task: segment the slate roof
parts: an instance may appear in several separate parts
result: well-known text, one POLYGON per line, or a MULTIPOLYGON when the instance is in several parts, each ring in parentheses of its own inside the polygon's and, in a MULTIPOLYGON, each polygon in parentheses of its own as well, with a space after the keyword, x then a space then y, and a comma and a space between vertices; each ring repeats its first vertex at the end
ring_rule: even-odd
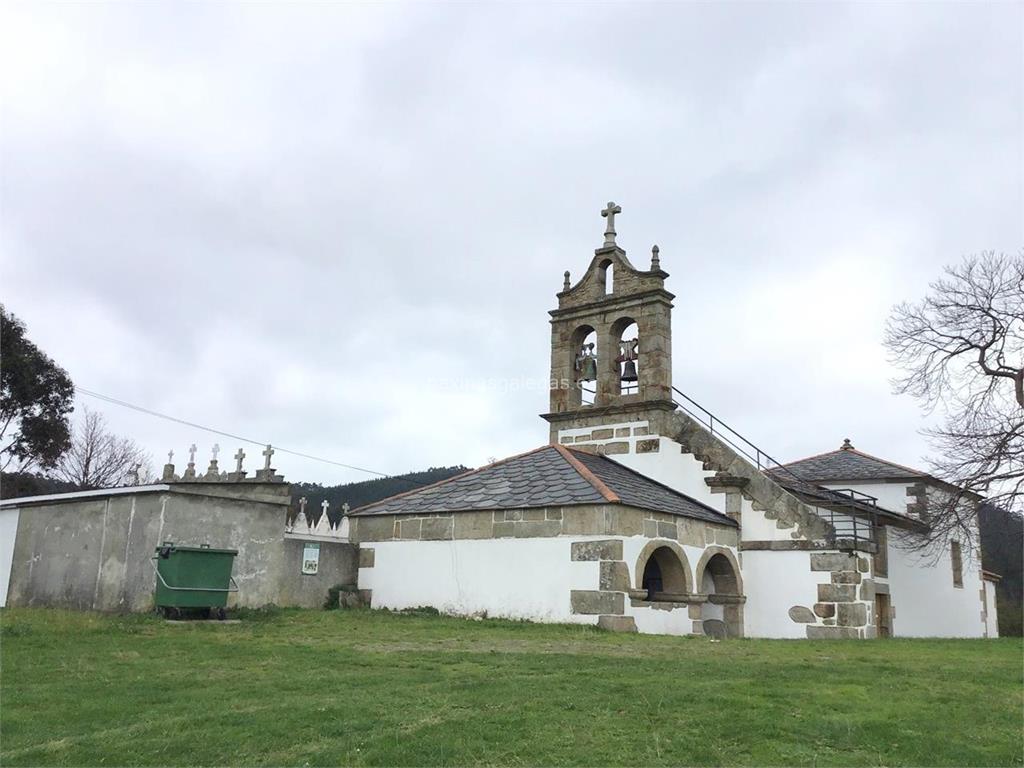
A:
MULTIPOLYGON (((929 477, 925 473, 902 466, 859 451, 851 447, 845 447, 837 450, 788 463, 784 466, 802 480, 816 482, 888 480, 886 479, 917 479, 929 477)), ((776 470, 773 474, 783 475, 776 470)))
POLYGON ((351 515, 428 514, 464 511, 531 508, 585 504, 624 504, 644 509, 734 526, 734 521, 710 507, 650 479, 608 458, 556 445, 547 445, 524 454, 518 455, 428 486, 387 498, 352 511, 351 515))

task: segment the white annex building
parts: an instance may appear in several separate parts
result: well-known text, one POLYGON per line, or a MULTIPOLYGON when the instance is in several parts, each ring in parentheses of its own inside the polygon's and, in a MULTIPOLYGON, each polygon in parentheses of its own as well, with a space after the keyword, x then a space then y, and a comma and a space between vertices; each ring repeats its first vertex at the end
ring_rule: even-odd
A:
POLYGON ((954 541, 937 559, 914 551, 927 499, 947 488, 932 477, 856 450, 848 441, 838 450, 781 466, 672 387, 671 300, 655 246, 649 270, 634 268, 616 241, 614 222, 620 208, 609 202, 605 238, 579 283, 571 285, 568 271, 552 319, 549 445, 351 512, 350 539, 359 545, 358 585, 374 607, 401 608, 431 606, 448 613, 594 624, 619 631, 783 638, 872 638, 878 636, 995 636, 995 594, 976 561, 954 541))

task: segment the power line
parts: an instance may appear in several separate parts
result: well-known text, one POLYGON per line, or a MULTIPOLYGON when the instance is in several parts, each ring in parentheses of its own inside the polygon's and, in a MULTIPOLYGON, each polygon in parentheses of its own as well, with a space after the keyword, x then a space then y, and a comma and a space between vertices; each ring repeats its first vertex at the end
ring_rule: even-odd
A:
MULTIPOLYGON (((208 432, 259 446, 272 445, 271 443, 256 440, 168 415, 109 396, 76 386, 76 391, 94 398, 140 412, 152 416, 208 432)), ((275 451, 329 464, 340 467, 381 477, 402 480, 420 486, 428 485, 410 479, 392 476, 385 473, 348 464, 280 447, 274 446, 275 451)))

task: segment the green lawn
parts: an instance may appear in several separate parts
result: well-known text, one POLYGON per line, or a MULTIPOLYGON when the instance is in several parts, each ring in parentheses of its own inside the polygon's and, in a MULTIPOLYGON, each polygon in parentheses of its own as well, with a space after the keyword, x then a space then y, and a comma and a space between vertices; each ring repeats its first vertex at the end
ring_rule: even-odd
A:
POLYGON ((157 619, 20 609, 0 613, 0 762, 4 765, 318 765, 563 764, 586 765, 1022 765, 1022 641, 728 641, 610 634, 587 628, 351 611, 285 611, 249 615, 235 625, 169 625, 157 619))

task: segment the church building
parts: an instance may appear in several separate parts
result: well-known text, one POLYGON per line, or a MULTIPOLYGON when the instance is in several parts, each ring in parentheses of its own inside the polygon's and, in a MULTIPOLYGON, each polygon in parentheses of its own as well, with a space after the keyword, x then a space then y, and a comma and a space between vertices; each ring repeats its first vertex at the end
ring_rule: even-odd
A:
POLYGON ((921 553, 922 514, 930 494, 947 492, 940 480, 856 450, 848 441, 838 450, 782 466, 672 386, 672 299, 655 245, 648 269, 635 268, 616 241, 615 220, 621 207, 608 203, 604 241, 577 284, 567 271, 551 317, 551 370, 547 444, 529 452, 351 511, 348 536, 358 545, 358 586, 374 608, 434 607, 445 613, 589 624, 620 631, 720 637, 867 638, 894 636, 994 637, 994 595, 975 559, 955 541, 938 556, 921 553))

